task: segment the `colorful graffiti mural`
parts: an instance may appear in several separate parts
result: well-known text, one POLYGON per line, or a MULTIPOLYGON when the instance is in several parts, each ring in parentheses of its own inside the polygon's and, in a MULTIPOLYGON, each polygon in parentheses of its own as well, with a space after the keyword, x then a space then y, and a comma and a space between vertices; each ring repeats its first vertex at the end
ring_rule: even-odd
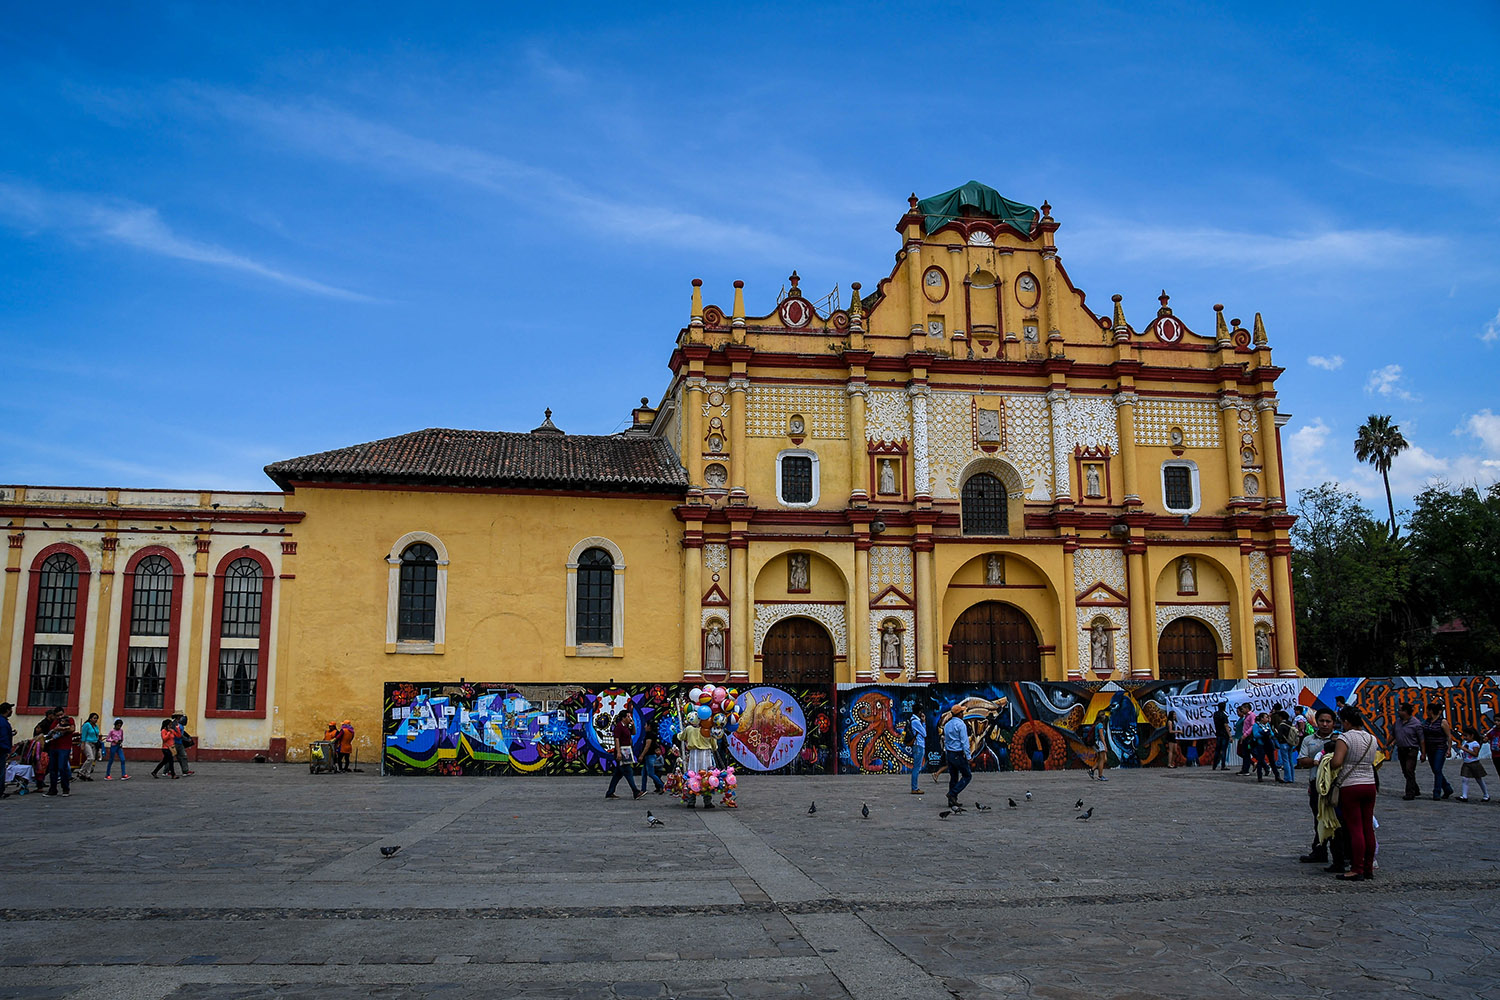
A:
MULTIPOLYGON (((1389 751, 1398 706, 1441 700, 1455 729, 1483 734, 1500 718, 1500 677, 1463 677, 1307 678, 1260 684, 1248 681, 1056 683, 1021 682, 987 685, 845 685, 835 688, 760 685, 740 691, 741 726, 720 744, 721 762, 761 773, 885 773, 909 771, 915 762, 900 736, 909 719, 920 717, 927 731, 925 768, 941 763, 938 716, 954 705, 962 705, 976 770, 1079 769, 1093 763, 1095 727, 1103 727, 1109 767, 1164 766, 1167 714, 1174 704, 1278 701, 1307 709, 1334 708, 1339 697, 1362 708, 1381 745, 1389 751)), ((387 773, 492 775, 511 774, 606 774, 613 749, 611 723, 621 710, 633 714, 637 736, 654 731, 668 752, 667 771, 675 765, 675 742, 689 684, 561 685, 454 684, 401 682, 386 685, 384 755, 387 773)), ((1179 762, 1194 763, 1214 757, 1213 738, 1182 738, 1179 762)))

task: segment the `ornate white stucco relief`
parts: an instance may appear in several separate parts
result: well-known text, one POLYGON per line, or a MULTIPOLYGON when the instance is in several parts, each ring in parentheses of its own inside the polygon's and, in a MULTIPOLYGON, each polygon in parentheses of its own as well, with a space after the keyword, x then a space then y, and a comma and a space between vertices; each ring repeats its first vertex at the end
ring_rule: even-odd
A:
POLYGON ((729 552, 728 545, 723 543, 706 543, 703 547, 704 568, 708 570, 710 574, 722 574, 728 567, 729 552))
POLYGON ((1169 434, 1171 428, 1176 425, 1182 429, 1185 447, 1219 447, 1221 443, 1219 412, 1216 403, 1210 401, 1140 397, 1135 405, 1135 433, 1137 445, 1173 446, 1169 434))
POLYGON ((788 617, 807 617, 819 622, 828 629, 833 639, 836 655, 847 655, 847 631, 844 605, 808 604, 757 604, 755 608, 754 637, 754 653, 761 654, 766 634, 775 623, 788 617))
POLYGON ((1070 427, 1069 440, 1075 445, 1087 448, 1109 448, 1114 454, 1119 451, 1118 427, 1115 407, 1111 398, 1102 396, 1073 396, 1069 407, 1070 427))
MULTIPOLYGON (((1253 405, 1248 401, 1242 401, 1239 407, 1238 422, 1241 435, 1247 434, 1256 435, 1259 429, 1259 421, 1253 405)), ((1255 443, 1253 438, 1250 443, 1255 443)))
POLYGON ((1113 548, 1080 548, 1075 551, 1073 564, 1075 593, 1080 596, 1097 583, 1102 583, 1122 595, 1126 595, 1126 566, 1124 550, 1113 548))
POLYGON ((1248 556, 1252 594, 1259 589, 1269 600, 1271 597, 1271 590, 1269 574, 1269 560, 1267 554, 1261 551, 1252 551, 1248 556))
POLYGON ((908 397, 904 390, 871 390, 867 396, 866 435, 869 440, 891 442, 911 439, 911 409, 908 397))
POLYGON ((1079 625, 1078 650, 1078 662, 1083 671, 1092 673, 1092 624, 1099 616, 1108 619, 1114 629, 1111 634, 1113 640, 1114 668, 1119 671, 1129 674, 1129 632, 1128 609, 1119 607, 1095 608, 1080 606, 1076 612, 1079 625))
POLYGON ((712 620, 717 619, 727 631, 730 620, 729 609, 722 607, 707 607, 702 609, 701 627, 706 629, 712 620))
POLYGON ((913 554, 911 550, 902 546, 876 545, 869 549, 869 593, 872 598, 889 586, 896 587, 909 597, 914 595, 913 575, 914 571, 913 554))
POLYGON ((1070 393, 1064 389, 1053 389, 1046 394, 1050 409, 1053 449, 1054 498, 1068 497, 1070 487, 1070 456, 1067 441, 1070 435, 1072 399, 1070 393))
POLYGON ((1006 452, 1009 459, 1022 475, 1029 500, 1050 501, 1052 494, 1052 447, 1049 409, 1044 394, 1008 395, 1005 401, 1004 414, 1006 425, 1006 452))
POLYGON ((1207 624, 1216 631, 1224 653, 1232 653, 1230 623, 1228 607, 1224 605, 1169 605, 1156 607, 1156 628, 1158 640, 1169 623, 1177 618, 1188 617, 1197 619, 1207 624))
POLYGON ((848 434, 847 393, 843 386, 834 387, 781 385, 752 383, 746 395, 746 433, 753 437, 784 437, 788 434, 787 421, 792 414, 800 414, 805 421, 808 435, 813 438, 832 439, 846 439, 848 434))
POLYGON ((899 679, 909 680, 915 678, 915 624, 914 611, 893 609, 877 610, 872 609, 869 625, 869 663, 872 672, 885 676, 881 669, 882 641, 881 623, 894 618, 902 623, 901 640, 901 662, 905 670, 899 679))
POLYGON ((970 393, 936 392, 929 393, 927 402, 928 450, 930 493, 934 498, 951 498, 956 496, 958 489, 957 478, 963 467, 975 453, 973 442, 973 403, 970 393))

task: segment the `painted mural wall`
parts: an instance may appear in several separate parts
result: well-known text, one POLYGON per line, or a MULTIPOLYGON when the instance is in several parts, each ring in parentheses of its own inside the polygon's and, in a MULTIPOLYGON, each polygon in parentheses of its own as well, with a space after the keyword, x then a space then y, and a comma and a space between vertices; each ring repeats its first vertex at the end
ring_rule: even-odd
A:
MULTIPOLYGON (((1382 746, 1392 753, 1392 730, 1400 704, 1442 701, 1453 728, 1483 735, 1500 717, 1500 677, 1312 678, 1251 681, 1055 683, 1020 682, 988 685, 843 685, 836 688, 762 685, 740 690, 736 699, 744 723, 720 742, 721 761, 760 773, 884 773, 909 771, 915 761, 902 736, 908 720, 921 715, 927 727, 927 767, 941 763, 938 714, 962 704, 976 770, 1081 769, 1093 763, 1094 725, 1104 725, 1109 767, 1164 766, 1167 712, 1174 706, 1179 711, 1179 763, 1210 762, 1215 750, 1209 718, 1219 700, 1266 709, 1275 703, 1307 709, 1334 708, 1339 696, 1360 707, 1382 746)), ((632 712, 637 736, 653 731, 669 749, 687 716, 689 684, 586 685, 465 684, 402 682, 385 686, 384 766, 387 773, 469 775, 528 774, 607 774, 613 749, 611 723, 620 711, 632 712)), ((668 750, 667 770, 675 766, 675 751, 668 750)))

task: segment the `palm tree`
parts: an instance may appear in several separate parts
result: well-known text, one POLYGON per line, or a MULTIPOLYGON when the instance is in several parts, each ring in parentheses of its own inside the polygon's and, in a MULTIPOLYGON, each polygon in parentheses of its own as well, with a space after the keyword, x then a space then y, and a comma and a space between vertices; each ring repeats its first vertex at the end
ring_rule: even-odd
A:
POLYGON ((1389 415, 1371 415, 1360 428, 1354 445, 1357 460, 1371 464, 1381 473, 1387 496, 1391 536, 1395 537, 1397 531, 1394 516, 1394 509, 1388 474, 1394 458, 1410 446, 1389 415))

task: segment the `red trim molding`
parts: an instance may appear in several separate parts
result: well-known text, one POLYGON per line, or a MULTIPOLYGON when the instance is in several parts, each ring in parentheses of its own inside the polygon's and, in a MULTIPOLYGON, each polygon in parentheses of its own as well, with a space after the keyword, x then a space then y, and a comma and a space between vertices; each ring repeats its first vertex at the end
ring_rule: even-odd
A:
POLYGON ((184 584, 185 575, 183 565, 175 553, 163 546, 148 546, 131 555, 124 570, 114 699, 115 713, 122 717, 145 716, 157 717, 176 710, 176 680, 178 669, 184 584), (127 678, 136 571, 139 563, 148 555, 159 555, 167 560, 172 570, 172 591, 162 707, 157 709, 125 709, 127 678))
POLYGON ((265 718, 270 672, 270 642, 272 601, 275 576, 269 558, 263 553, 247 546, 226 554, 220 561, 214 573, 214 595, 210 623, 211 642, 204 686, 204 716, 212 718, 265 718), (250 712, 217 709, 218 666, 221 648, 225 573, 230 565, 239 558, 251 558, 261 565, 262 577, 261 613, 256 688, 256 708, 250 712))
POLYGON ((60 552, 70 554, 77 562, 78 574, 72 649, 66 710, 69 715, 77 716, 83 663, 84 639, 88 620, 91 568, 86 554, 76 546, 60 542, 45 547, 34 558, 30 569, 23 642, 20 661, 17 703, 14 710, 17 715, 42 715, 46 710, 29 707, 30 678, 34 647, 36 615, 39 598, 39 581, 42 564, 52 555, 60 552))

